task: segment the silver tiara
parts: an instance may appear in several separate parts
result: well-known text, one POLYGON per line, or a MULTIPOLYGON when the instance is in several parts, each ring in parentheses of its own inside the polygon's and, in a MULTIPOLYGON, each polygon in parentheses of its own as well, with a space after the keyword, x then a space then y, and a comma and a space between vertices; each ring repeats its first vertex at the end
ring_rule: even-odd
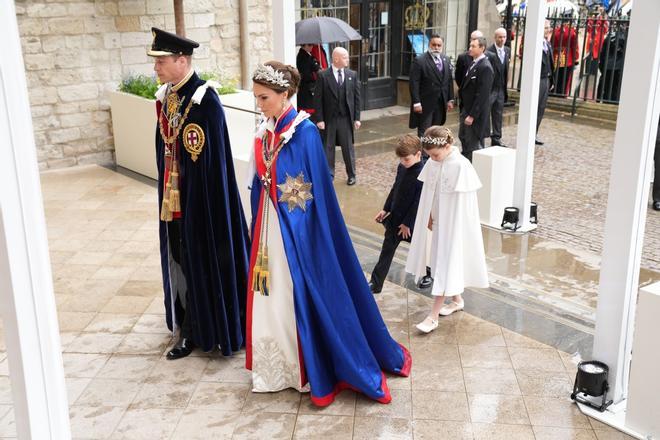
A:
POLYGON ((448 135, 447 135, 443 137, 438 137, 424 136, 420 138, 421 142, 425 144, 432 144, 441 146, 446 144, 448 140, 448 135))
POLYGON ((253 76, 253 80, 266 81, 264 82, 282 87, 288 88, 290 84, 288 80, 284 76, 284 72, 279 71, 275 69, 269 65, 260 64, 254 72, 253 76))

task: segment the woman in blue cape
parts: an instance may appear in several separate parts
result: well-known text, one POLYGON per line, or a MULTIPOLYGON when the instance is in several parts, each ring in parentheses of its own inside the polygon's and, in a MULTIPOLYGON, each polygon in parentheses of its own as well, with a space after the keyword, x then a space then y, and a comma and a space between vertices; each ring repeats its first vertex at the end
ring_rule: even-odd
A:
POLYGON ((252 371, 253 392, 271 392, 290 388, 310 392, 313 403, 320 406, 329 405, 341 390, 349 388, 385 404, 391 400, 384 372, 407 376, 412 365, 408 350, 392 339, 373 298, 350 240, 336 197, 318 131, 305 112, 297 113, 289 101, 301 80, 296 68, 272 61, 258 67, 253 76, 254 92, 259 107, 267 118, 260 126, 255 137, 253 176, 251 177, 252 237, 248 283, 246 341, 246 367, 252 371))

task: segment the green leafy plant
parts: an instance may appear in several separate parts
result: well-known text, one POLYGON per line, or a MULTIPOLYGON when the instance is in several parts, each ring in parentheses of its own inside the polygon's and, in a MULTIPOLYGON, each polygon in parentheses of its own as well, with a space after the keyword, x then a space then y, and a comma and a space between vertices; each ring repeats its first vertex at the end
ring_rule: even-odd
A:
MULTIPOLYGON (((139 74, 133 74, 122 80, 119 85, 119 91, 143 97, 149 99, 154 99, 154 95, 160 85, 156 77, 139 74)), ((214 80, 222 85, 217 89, 219 94, 223 95, 237 92, 236 79, 230 79, 223 76, 220 72, 214 71, 199 72, 199 77, 204 80, 214 80)))
POLYGON ((198 73, 200 78, 206 81, 210 80, 218 82, 222 86, 217 89, 219 94, 222 95, 233 93, 235 93, 237 89, 236 86, 236 80, 228 78, 223 75, 219 72, 215 71, 207 71, 198 73))
POLYGON ((139 75, 132 75, 122 80, 119 86, 119 91, 143 97, 149 99, 154 99, 154 95, 158 89, 159 85, 155 77, 137 74, 139 75))

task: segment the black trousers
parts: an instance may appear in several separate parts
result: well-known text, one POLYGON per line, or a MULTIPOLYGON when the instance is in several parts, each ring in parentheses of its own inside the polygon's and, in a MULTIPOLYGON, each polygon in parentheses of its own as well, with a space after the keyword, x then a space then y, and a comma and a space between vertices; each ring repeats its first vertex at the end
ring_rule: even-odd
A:
POLYGON ((560 67, 556 69, 556 88, 554 91, 554 93, 566 96, 570 95, 571 91, 572 78, 574 67, 570 66, 571 67, 560 67))
POLYGON ((343 115, 337 116, 334 120, 326 121, 326 126, 323 132, 324 147, 331 175, 334 177, 335 163, 335 148, 337 144, 341 147, 342 155, 346 168, 347 178, 355 178, 356 174, 355 165, 355 153, 353 143, 353 125, 349 115, 343 115))
POLYGON ((491 130, 490 131, 491 142, 497 144, 501 142, 502 132, 503 109, 504 105, 504 89, 499 89, 491 92, 490 99, 491 106, 490 113, 491 130))
MULTIPOLYGON (((180 266, 185 279, 185 268, 186 254, 182 229, 182 220, 176 219, 167 223, 168 239, 170 250, 170 254, 173 260, 180 266)), ((192 329, 191 318, 186 311, 186 306, 180 298, 187 298, 188 292, 184 289, 182 285, 170 285, 171 295, 176 295, 175 312, 176 316, 184 316, 177 324, 181 326, 181 337, 192 339, 192 329)))
POLYGON ((436 105, 431 112, 417 114, 418 125, 417 130, 418 137, 422 137, 424 133, 430 126, 435 125, 440 125, 444 124, 446 117, 446 111, 445 107, 446 105, 443 100, 439 100, 436 105))
POLYGON ((540 79, 539 95, 537 116, 536 131, 538 132, 539 127, 543 118, 548 99, 549 91, 549 78, 545 77, 540 79))
POLYGON ((597 94, 597 99, 609 101, 619 101, 622 76, 622 70, 613 70, 609 69, 604 71, 602 76, 599 79, 597 94))
POLYGON ((402 240, 400 235, 398 235, 398 228, 386 228, 383 242, 379 259, 372 272, 370 281, 379 291, 382 287, 389 270, 396 250, 399 244, 402 240))
POLYGON ((461 114, 460 118, 459 137, 462 147, 461 153, 472 163, 472 152, 484 148, 483 137, 483 130, 477 128, 474 123, 471 125, 466 125, 465 122, 466 114, 461 114))

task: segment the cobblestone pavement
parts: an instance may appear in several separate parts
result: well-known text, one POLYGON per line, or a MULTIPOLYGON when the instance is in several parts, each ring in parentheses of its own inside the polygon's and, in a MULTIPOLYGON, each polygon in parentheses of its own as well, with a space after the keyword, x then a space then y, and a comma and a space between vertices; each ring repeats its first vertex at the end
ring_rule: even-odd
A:
MULTIPOLYGON (((539 134, 546 144, 535 149, 533 200, 539 204, 539 227, 533 232, 536 236, 599 255, 601 254, 609 183, 609 176, 614 138, 614 130, 606 125, 600 126, 592 123, 574 122, 566 118, 551 115, 544 119, 539 134)), ((393 151, 392 133, 397 132, 401 134, 411 132, 407 127, 407 114, 364 122, 362 135, 363 142, 358 137, 357 156, 358 184, 386 194, 394 179, 397 161, 393 151), (376 141, 378 130, 383 130, 382 142, 376 141), (392 127, 399 126, 398 132, 392 127)), ((648 209, 641 265, 644 268, 660 272, 660 213, 648 209)), ((503 141, 508 145, 515 145, 517 125, 510 116, 503 130, 503 141)), ((337 179, 345 179, 343 164, 337 161, 337 179)), ((447 125, 457 134, 455 113, 447 125)))

